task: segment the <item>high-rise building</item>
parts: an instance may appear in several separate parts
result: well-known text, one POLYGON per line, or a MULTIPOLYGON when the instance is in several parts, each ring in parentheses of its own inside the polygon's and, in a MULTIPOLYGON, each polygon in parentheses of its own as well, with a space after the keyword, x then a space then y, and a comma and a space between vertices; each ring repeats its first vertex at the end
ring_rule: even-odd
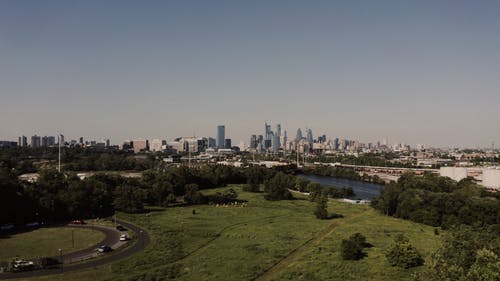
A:
POLYGON ((257 149, 257 137, 255 134, 253 136, 252 134, 250 140, 249 145, 250 143, 249 148, 255 149, 256 147, 257 149))
POLYGON ((36 148, 41 146, 41 137, 36 135, 35 135, 31 137, 31 147, 36 148))
POLYGON ((277 124, 276 127, 275 137, 277 135, 279 137, 281 137, 281 125, 279 124, 277 124))
POLYGON ((312 129, 307 129, 307 142, 309 143, 313 143, 313 138, 312 129))
POLYGON ((63 134, 58 135, 60 136, 59 140, 62 147, 63 146, 65 145, 65 138, 63 134))
POLYGON ((303 138, 302 132, 300 128, 298 128, 296 136, 296 140, 299 141, 303 138))
POLYGON ((82 137, 79 138, 79 142, 82 146, 84 143, 84 138, 82 137))
POLYGON ((280 144, 280 138, 277 133, 273 136, 272 143, 272 149, 273 153, 277 153, 279 152, 280 144))
POLYGON ((211 137, 209 137, 208 140, 208 147, 211 148, 216 148, 216 139, 211 137))
POLYGON ((271 125, 268 125, 266 121, 265 124, 265 140, 272 140, 272 134, 271 136, 272 132, 271 125))
POLYGON ((224 148, 225 146, 225 127, 224 125, 220 125, 218 126, 217 127, 217 148, 224 148))
POLYGON ((53 136, 48 136, 48 146, 54 146, 56 144, 55 139, 55 137, 53 136))
POLYGON ((19 137, 18 146, 25 147, 28 145, 27 141, 27 137, 23 135, 24 136, 21 136, 19 137))
POLYGON ((232 145, 232 143, 231 139, 225 139, 224 142, 224 147, 222 148, 231 149, 232 145))

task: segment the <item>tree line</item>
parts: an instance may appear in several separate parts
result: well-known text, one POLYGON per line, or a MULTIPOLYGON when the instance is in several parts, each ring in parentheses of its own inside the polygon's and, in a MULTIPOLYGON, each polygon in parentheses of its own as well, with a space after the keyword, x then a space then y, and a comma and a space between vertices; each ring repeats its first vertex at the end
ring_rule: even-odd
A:
POLYGON ((11 223, 18 225, 23 225, 29 222, 54 222, 79 218, 93 218, 110 216, 117 210, 132 213, 143 212, 145 205, 168 207, 177 204, 227 203, 236 199, 237 195, 234 189, 205 196, 199 190, 225 186, 231 184, 257 185, 260 192, 260 186, 264 184, 267 200, 281 200, 293 198, 288 190, 295 183, 294 176, 263 167, 257 166, 242 168, 220 165, 206 165, 196 168, 164 166, 144 171, 141 178, 125 177, 115 173, 97 173, 89 177, 81 179, 71 172, 59 172, 54 169, 45 169, 40 172, 37 181, 33 182, 22 181, 18 179, 18 175, 6 166, 0 166, 0 225, 11 223))
POLYGON ((312 167, 305 167, 301 169, 304 174, 310 174, 322 176, 327 176, 352 180, 369 182, 383 185, 386 183, 381 178, 376 175, 370 176, 372 175, 365 174, 361 175, 352 168, 341 167, 337 167, 325 165, 319 165, 312 167))
MULTIPOLYGON (((379 196, 372 201, 372 206, 383 214, 426 224, 448 230, 442 239, 442 246, 431 255, 431 261, 422 272, 414 274, 413 281, 421 281, 455 280, 462 281, 500 280, 500 204, 500 192, 491 192, 476 184, 473 179, 468 178, 457 182, 450 179, 433 174, 426 174, 421 177, 408 174, 402 176, 397 183, 392 183, 386 186, 379 196)), ((417 253, 404 241, 400 241, 389 249, 387 256, 391 264, 406 267, 420 264, 417 253)), ((435 235, 440 235, 439 229, 435 228, 435 235)))

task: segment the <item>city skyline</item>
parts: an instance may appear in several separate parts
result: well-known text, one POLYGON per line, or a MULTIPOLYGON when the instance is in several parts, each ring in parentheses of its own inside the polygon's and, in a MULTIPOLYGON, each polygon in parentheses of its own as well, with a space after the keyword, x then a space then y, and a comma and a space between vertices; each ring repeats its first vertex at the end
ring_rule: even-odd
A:
POLYGON ((500 3, 492 2, 421 1, 417 3, 392 1, 332 2, 247 2, 219 1, 215 3, 172 1, 167 2, 91 1, 80 2, 60 1, 1 1, 0 6, 0 93, 0 140, 17 140, 19 136, 66 134, 76 139, 83 135, 86 139, 110 139, 115 143, 137 138, 169 138, 194 135, 216 137, 215 127, 224 123, 227 136, 236 144, 241 140, 247 143, 251 134, 261 134, 263 121, 272 120, 293 136, 298 128, 313 130, 315 136, 326 134, 328 138, 341 137, 367 142, 385 139, 392 143, 424 144, 437 147, 490 147, 492 142, 500 143, 500 132, 498 128, 500 97, 500 38, 496 35, 500 27, 500 3))

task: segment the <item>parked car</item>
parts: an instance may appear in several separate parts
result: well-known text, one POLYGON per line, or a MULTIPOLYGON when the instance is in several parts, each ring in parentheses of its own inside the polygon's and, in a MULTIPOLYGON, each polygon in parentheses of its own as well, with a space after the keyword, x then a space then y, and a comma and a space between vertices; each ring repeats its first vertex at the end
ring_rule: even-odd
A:
POLYGON ((121 241, 125 241, 129 240, 129 238, 126 234, 122 234, 124 235, 121 235, 119 240, 121 241))
POLYGON ((26 260, 22 260, 18 259, 13 262, 13 270, 14 272, 25 271, 33 270, 35 266, 34 262, 32 261, 26 260))
POLYGON ((73 224, 78 225, 82 225, 87 224, 82 220, 74 220, 70 223, 73 224))
POLYGON ((101 246, 95 250, 100 253, 104 253, 112 251, 112 248, 110 246, 106 245, 103 245, 101 246))
POLYGON ((43 269, 47 269, 59 267, 60 263, 60 262, 58 259, 50 257, 44 257, 40 259, 38 263, 39 263, 41 268, 43 269))

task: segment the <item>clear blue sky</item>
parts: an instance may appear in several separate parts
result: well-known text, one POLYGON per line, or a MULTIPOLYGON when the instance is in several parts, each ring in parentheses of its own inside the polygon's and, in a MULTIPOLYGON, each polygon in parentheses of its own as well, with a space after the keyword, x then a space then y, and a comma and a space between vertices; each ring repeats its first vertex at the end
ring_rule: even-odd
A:
POLYGON ((50 1, 0 0, 0 139, 17 139, 18 135, 47 134, 55 135, 59 130, 71 138, 111 138, 113 143, 135 138, 170 138, 195 134, 215 136, 217 124, 226 124, 226 134, 236 144, 253 133, 263 133, 264 121, 279 123, 294 137, 297 128, 311 127, 315 134, 371 141, 387 138, 391 142, 419 143, 440 146, 489 146, 492 140, 500 144, 500 1, 371 1, 107 1, 50 1))

